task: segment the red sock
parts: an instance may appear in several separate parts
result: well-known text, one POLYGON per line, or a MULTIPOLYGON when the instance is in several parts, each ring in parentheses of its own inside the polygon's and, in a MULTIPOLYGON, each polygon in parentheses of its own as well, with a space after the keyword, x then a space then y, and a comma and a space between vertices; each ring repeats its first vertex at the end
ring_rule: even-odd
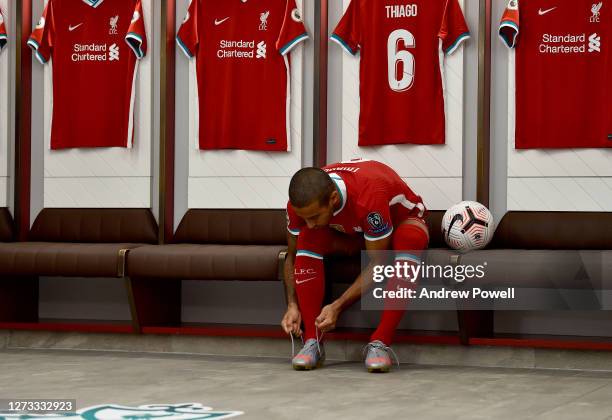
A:
POLYGON ((325 282, 323 256, 306 254, 306 251, 298 251, 295 261, 294 280, 297 297, 304 326, 304 341, 313 338, 317 338, 315 326, 315 321, 321 310, 324 297, 325 287, 325 282))
POLYGON ((332 239, 330 230, 321 228, 317 229, 304 229, 300 233, 297 243, 297 253, 294 266, 294 275, 295 289, 304 326, 304 341, 317 337, 315 322, 322 308, 325 290, 324 256, 328 251, 328 247, 332 239))
MULTIPOLYGON (((420 227, 409 224, 402 224, 395 230, 393 240, 393 248, 396 252, 396 261, 406 262, 410 265, 419 265, 423 251, 427 248, 428 242, 428 237, 425 231, 420 227)), ((386 301, 379 325, 371 337, 370 341, 374 341, 378 340, 389 346, 392 343, 395 332, 404 314, 408 303, 408 299, 402 300, 392 299, 386 301)), ((402 278, 393 278, 388 281, 386 290, 395 290, 399 287, 410 288, 416 287, 417 281, 411 283, 407 280, 402 278)))

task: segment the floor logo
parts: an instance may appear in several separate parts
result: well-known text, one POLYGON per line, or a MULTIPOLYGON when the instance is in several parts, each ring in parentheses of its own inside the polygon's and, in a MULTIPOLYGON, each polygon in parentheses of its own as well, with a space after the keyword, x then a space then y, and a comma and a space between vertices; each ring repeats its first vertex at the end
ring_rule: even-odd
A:
POLYGON ((112 404, 95 406, 79 410, 75 413, 45 415, 23 414, 11 414, 0 412, 0 420, 46 420, 50 419, 57 420, 110 420, 133 419, 149 419, 162 418, 165 420, 176 420, 227 419, 245 414, 240 411, 219 411, 202 405, 197 403, 186 403, 184 404, 157 404, 134 407, 124 406, 112 404))

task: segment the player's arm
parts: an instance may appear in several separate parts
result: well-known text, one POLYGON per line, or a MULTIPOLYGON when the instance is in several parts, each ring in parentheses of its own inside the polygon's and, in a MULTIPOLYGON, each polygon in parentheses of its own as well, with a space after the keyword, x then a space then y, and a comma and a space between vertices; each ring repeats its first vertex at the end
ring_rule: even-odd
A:
POLYGON ((285 296, 287 304, 287 309, 281 322, 281 326, 286 333, 296 336, 301 336, 302 332, 301 327, 301 313, 300 313, 295 289, 294 274, 294 268, 297 249, 297 241, 301 222, 291 210, 288 204, 287 213, 287 242, 288 248, 283 271, 285 296))
POLYGON ((384 251, 392 248, 392 239, 393 227, 387 197, 374 194, 367 196, 361 206, 363 213, 361 225, 366 241, 365 247, 369 258, 369 263, 362 271, 350 287, 337 299, 331 304, 324 307, 314 324, 323 332, 329 331, 335 328, 336 321, 340 313, 350 306, 361 297, 364 292, 370 289, 373 281, 373 270, 375 266, 386 264, 386 257, 384 251))
POLYGON ((287 238, 288 250, 284 265, 284 282, 286 302, 288 306, 295 305, 297 306, 297 300, 295 291, 294 276, 294 268, 296 253, 297 236, 296 236, 287 231, 287 238))

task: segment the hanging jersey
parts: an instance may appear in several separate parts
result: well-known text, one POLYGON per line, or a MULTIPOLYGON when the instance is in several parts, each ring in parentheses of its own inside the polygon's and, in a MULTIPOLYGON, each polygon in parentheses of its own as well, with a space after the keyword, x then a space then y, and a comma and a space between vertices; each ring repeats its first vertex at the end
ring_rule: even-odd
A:
POLYGON ((189 58, 195 58, 199 109, 198 115, 199 119, 198 147, 203 150, 220 149, 232 149, 274 151, 287 151, 289 147, 290 62, 289 53, 298 44, 308 38, 301 14, 294 0, 262 0, 254 1, 232 0, 191 0, 187 15, 177 35, 177 43, 189 58))
POLYGON ((8 36, 5 23, 4 21, 4 17, 1 8, 0 11, 0 53, 6 45, 8 41, 8 36))
POLYGON ((500 23, 500 35, 506 46, 516 49, 516 110, 515 145, 517 149, 544 148, 599 148, 612 147, 612 68, 610 58, 612 35, 612 2, 605 0, 580 0, 564 1, 542 0, 510 0, 500 23))
POLYGON ((360 94, 361 108, 359 122, 359 146, 395 144, 445 144, 445 121, 443 87, 440 64, 440 44, 444 53, 451 54, 469 37, 469 32, 458 0, 352 0, 331 38, 351 55, 361 54, 360 71, 360 94))
POLYGON ((39 61, 44 64, 53 59, 53 109, 50 147, 54 149, 96 147, 131 147, 133 135, 133 113, 135 94, 135 84, 137 61, 146 55, 147 44, 141 0, 48 0, 46 7, 28 42, 39 61))
MULTIPOLYGON (((391 235, 395 226, 409 217, 423 217, 426 211, 422 198, 415 194, 393 169, 380 162, 365 160, 357 160, 327 166, 322 169, 329 174, 336 186, 341 198, 341 204, 339 209, 335 211, 330 223, 330 227, 346 234, 363 234, 365 239, 372 241, 383 239, 391 235)), ((296 214, 289 202, 287 206, 288 230, 294 235, 299 235, 300 229, 307 224, 296 214)))

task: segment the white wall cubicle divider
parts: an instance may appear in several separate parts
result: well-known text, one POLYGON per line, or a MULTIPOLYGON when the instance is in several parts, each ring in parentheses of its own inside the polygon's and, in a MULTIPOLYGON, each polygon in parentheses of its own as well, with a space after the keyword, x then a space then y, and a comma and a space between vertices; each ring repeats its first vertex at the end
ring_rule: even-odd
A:
POLYGON ((491 194, 497 214, 507 211, 563 211, 593 212, 612 211, 612 149, 538 149, 516 150, 515 145, 515 51, 507 48, 497 35, 500 21, 507 1, 493 2, 492 48, 493 66, 492 91, 492 160, 493 176, 491 184, 491 194))
MULTIPOLYGON (((181 49, 177 47, 176 68, 176 123, 175 228, 188 209, 220 208, 225 209, 272 209, 285 207, 289 182, 293 174, 312 159, 312 91, 313 55, 314 1, 297 1, 298 7, 302 8, 304 19, 310 38, 293 49, 290 54, 290 152, 267 152, 236 150, 200 150, 196 146, 198 131, 198 104, 195 59, 187 60, 181 49)), ((177 28, 183 20, 189 1, 177 0, 177 28)), ((250 98, 256 107, 261 98, 250 98)), ((242 124, 238 114, 234 124, 242 124)))
POLYGON ((14 152, 13 141, 14 137, 15 83, 14 67, 15 63, 16 39, 15 11, 14 3, 9 0, 0 0, 0 9, 2 12, 6 29, 8 33, 8 41, 5 47, 0 53, 0 207, 6 207, 13 208, 13 202, 12 175, 14 172, 14 152))
MULTIPOLYGON (((475 171, 467 170, 466 160, 476 165, 476 122, 477 60, 468 59, 468 51, 473 57, 477 51, 478 5, 461 1, 472 37, 451 55, 439 54, 442 61, 446 119, 446 145, 394 145, 371 147, 359 147, 357 143, 360 108, 359 82, 360 76, 360 55, 353 57, 347 54, 335 43, 330 44, 329 125, 329 160, 348 160, 356 158, 372 159, 384 162, 393 167, 424 200, 430 210, 445 209, 465 198, 475 199, 475 171), (469 176, 464 184, 464 172, 469 176)), ((348 7, 350 0, 330 4, 330 34, 334 29, 344 10, 348 7)))
MULTIPOLYGON (((134 104, 134 139, 132 148, 106 148, 50 150, 51 121, 53 102, 52 71, 53 59, 43 67, 34 57, 32 83, 32 191, 31 222, 35 220, 37 213, 44 208, 156 208, 157 186, 157 164, 154 160, 159 148, 159 119, 153 117, 157 108, 155 101, 159 101, 159 34, 161 2, 150 0, 142 0, 148 43, 148 54, 137 63, 136 88, 134 104)), ((46 0, 33 0, 33 14, 34 26, 41 15, 46 0)), ((124 44, 127 55, 128 46, 124 44)))

